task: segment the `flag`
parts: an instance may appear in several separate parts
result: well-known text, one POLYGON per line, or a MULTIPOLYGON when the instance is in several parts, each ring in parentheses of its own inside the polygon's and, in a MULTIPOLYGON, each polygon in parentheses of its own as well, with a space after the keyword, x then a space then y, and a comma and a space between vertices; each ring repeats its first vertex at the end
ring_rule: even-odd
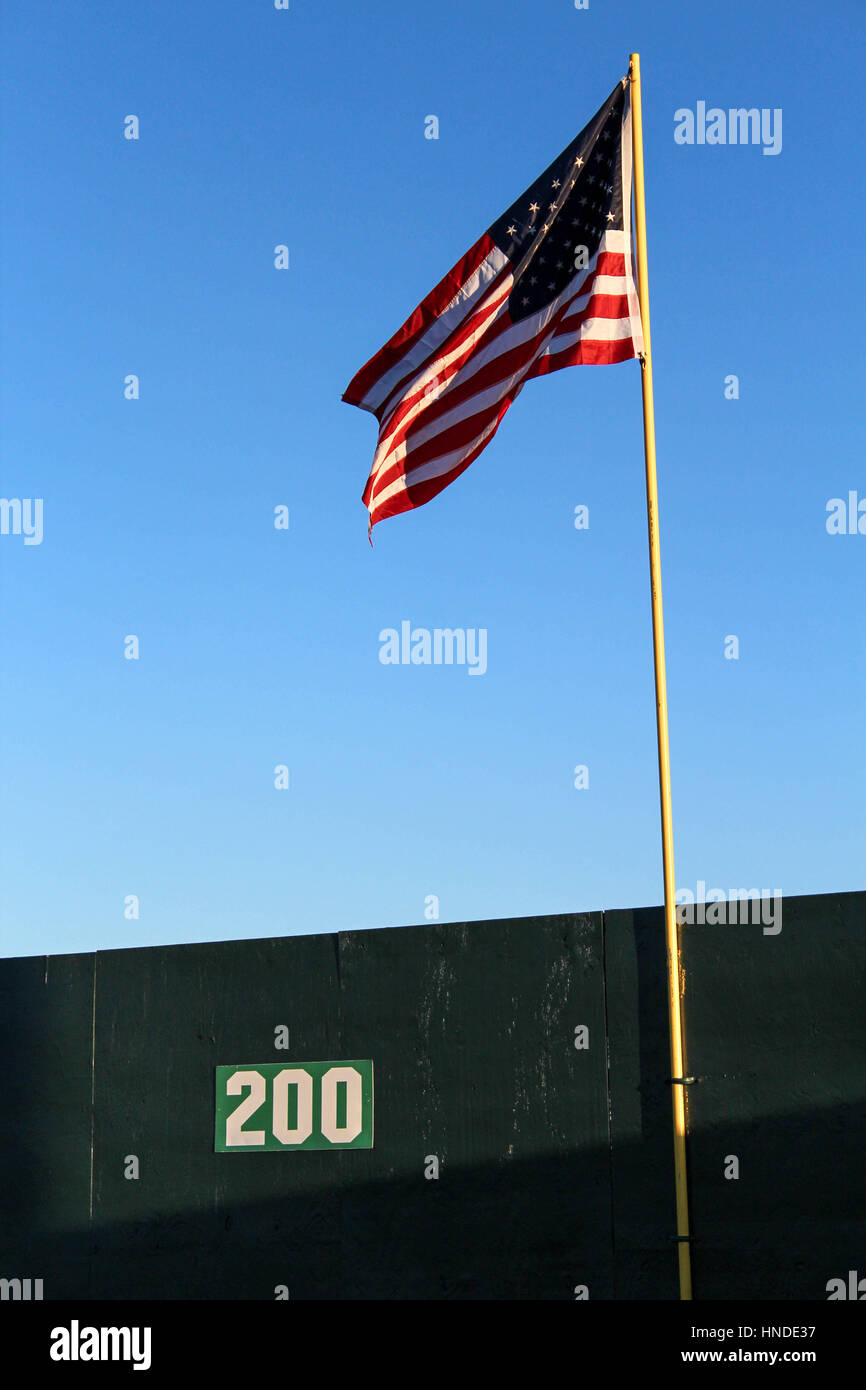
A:
POLYGON ((354 377, 341 399, 374 414, 379 424, 378 444, 363 497, 371 527, 383 519, 426 503, 463 472, 491 440, 508 408, 527 380, 573 365, 613 363, 636 357, 644 351, 631 245, 631 113, 627 78, 623 78, 588 125, 530 187, 480 238, 418 306, 394 336, 354 377))

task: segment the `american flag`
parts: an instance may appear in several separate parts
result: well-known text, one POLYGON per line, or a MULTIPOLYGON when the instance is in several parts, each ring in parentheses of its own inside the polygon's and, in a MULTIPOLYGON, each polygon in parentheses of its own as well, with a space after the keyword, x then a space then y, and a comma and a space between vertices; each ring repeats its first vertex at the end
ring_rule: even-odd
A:
POLYGON ((379 423, 378 444, 363 498, 371 527, 382 519, 425 504, 464 471, 490 442, 508 408, 527 380, 571 365, 621 362, 644 352, 631 246, 631 116, 627 78, 623 78, 588 125, 531 186, 481 237, 419 305, 394 336, 353 378, 342 399, 374 414, 379 423))

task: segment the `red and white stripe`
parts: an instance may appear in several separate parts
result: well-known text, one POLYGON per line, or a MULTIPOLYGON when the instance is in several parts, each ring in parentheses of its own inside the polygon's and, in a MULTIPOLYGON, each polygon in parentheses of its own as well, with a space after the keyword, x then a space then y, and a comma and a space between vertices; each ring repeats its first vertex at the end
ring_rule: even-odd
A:
MULTIPOLYGON (((342 399, 374 414, 380 425, 378 444, 363 499, 369 513, 370 528, 382 519, 419 506, 440 492, 472 463, 495 433, 507 409, 529 379, 573 365, 613 363, 633 358, 643 351, 639 306, 633 275, 630 230, 606 232, 589 266, 576 274, 555 300, 533 315, 514 324, 507 307, 516 269, 486 232, 422 302, 398 332, 354 377, 342 399)), ((623 117, 622 164, 624 223, 630 224, 631 190, 631 113, 627 100, 623 117)))

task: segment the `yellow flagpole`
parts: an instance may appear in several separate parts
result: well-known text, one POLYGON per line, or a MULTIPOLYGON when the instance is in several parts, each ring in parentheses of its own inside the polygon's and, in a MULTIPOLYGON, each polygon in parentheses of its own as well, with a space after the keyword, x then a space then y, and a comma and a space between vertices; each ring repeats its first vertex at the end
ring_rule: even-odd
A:
POLYGON ((646 482, 652 610, 664 884, 671 1070, 672 1074, 673 1131, 680 1300, 692 1299, 685 1131, 685 1114, 682 1025, 680 1003, 680 958, 676 917, 668 727, 658 509, 645 215, 641 90, 639 53, 630 54, 633 159, 638 292, 645 350, 641 361, 646 482))

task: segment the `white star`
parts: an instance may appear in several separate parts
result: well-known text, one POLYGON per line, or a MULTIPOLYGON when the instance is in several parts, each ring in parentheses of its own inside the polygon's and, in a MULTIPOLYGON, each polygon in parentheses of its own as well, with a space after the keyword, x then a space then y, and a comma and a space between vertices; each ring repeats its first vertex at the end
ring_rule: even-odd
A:
POLYGON ((553 181, 551 186, 555 189, 560 187, 560 182, 558 179, 553 181))
POLYGON ((610 221, 614 221, 615 219, 614 215, 612 212, 608 212, 607 215, 607 220, 610 221))
POLYGON ((550 228, 548 223, 544 223, 542 230, 544 234, 548 232, 550 228))
POLYGON ((555 290, 556 286, 552 281, 551 283, 549 283, 547 288, 551 291, 555 290))
POLYGON ((611 138, 611 133, 608 129, 603 132, 602 139, 607 140, 611 138))
POLYGON ((522 301, 523 305, 526 306, 529 304, 529 299, 525 297, 524 297, 522 301))
POLYGON ((512 225, 507 228, 507 235, 512 236, 516 235, 517 231, 516 226, 512 225))
POLYGON ((588 201, 586 197, 582 197, 579 201, 581 205, 585 205, 588 201))
POLYGON ((540 205, 534 203, 530 205, 530 211, 534 216, 539 210, 540 205))
POLYGON ((530 285, 535 285, 537 282, 537 278, 535 277, 531 277, 529 281, 530 285))
POLYGON ((584 160, 578 156, 574 158, 574 162, 579 168, 583 166, 584 160))

